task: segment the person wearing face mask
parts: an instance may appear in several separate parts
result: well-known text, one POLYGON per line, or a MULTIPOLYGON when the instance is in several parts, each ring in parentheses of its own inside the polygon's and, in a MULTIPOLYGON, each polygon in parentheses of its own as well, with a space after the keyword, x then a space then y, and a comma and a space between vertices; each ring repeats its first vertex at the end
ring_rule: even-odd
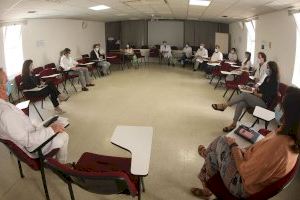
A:
POLYGON ((166 59, 167 59, 168 65, 173 64, 171 65, 175 66, 175 64, 172 60, 172 53, 170 45, 168 45, 166 41, 163 41, 163 43, 160 47, 160 52, 163 58, 166 59))
POLYGON ((101 72, 105 75, 108 75, 110 72, 110 66, 111 64, 105 60, 106 57, 105 52, 100 46, 100 44, 95 44, 93 45, 93 49, 90 53, 90 60, 92 61, 96 61, 97 59, 97 63, 96 64, 99 69, 100 67, 101 72))
POLYGON ((181 65, 184 67, 185 65, 185 63, 187 59, 191 59, 192 57, 192 53, 193 55, 192 48, 188 45, 190 44, 186 44, 184 48, 183 49, 183 54, 180 60, 181 65))
POLYGON ((63 52, 63 55, 60 60, 60 67, 62 67, 64 71, 71 71, 79 75, 79 79, 82 87, 82 91, 88 91, 88 87, 94 86, 94 84, 92 84, 89 72, 87 68, 83 67, 77 67, 78 63, 78 62, 73 59, 70 55, 71 51, 69 48, 65 48, 63 52))
POLYGON ((133 55, 134 53, 133 49, 131 48, 129 44, 127 44, 125 50, 124 48, 125 55, 133 55))
POLYGON ((223 59, 223 55, 221 51, 220 53, 220 47, 221 46, 217 45, 215 46, 215 50, 210 60, 207 64, 205 71, 208 76, 207 77, 207 78, 211 78, 209 76, 212 72, 212 70, 216 67, 214 66, 209 64, 212 63, 218 63, 222 61, 223 59))
POLYGON ((229 54, 228 55, 228 60, 232 62, 237 62, 238 60, 238 56, 235 48, 232 48, 229 54))
POLYGON ((205 49, 203 42, 201 45, 200 43, 200 47, 197 51, 195 55, 194 62, 195 62, 194 67, 194 71, 198 71, 197 70, 199 67, 200 65, 200 69, 201 71, 204 67, 202 66, 205 64, 204 59, 207 59, 208 57, 208 52, 206 48, 205 49))
POLYGON ((6 92, 7 84, 6 86, 7 80, 7 76, 5 72, 1 66, 0 67, 0 94, 5 101, 7 101, 8 100, 7 91, 6 92))
POLYGON ((245 58, 243 62, 242 63, 241 69, 244 70, 248 70, 249 71, 250 70, 252 65, 251 62, 251 53, 249 52, 245 52, 245 58))
POLYGON ((69 136, 64 130, 64 125, 56 122, 51 124, 50 126, 46 128, 43 126, 38 127, 33 124, 28 116, 24 114, 24 112, 20 110, 14 105, 4 100, 8 97, 3 93, 0 93, 0 138, 4 140, 9 140, 15 143, 25 153, 32 158, 37 158, 39 155, 29 153, 29 151, 32 151, 38 147, 55 134, 59 134, 55 138, 42 149, 43 154, 45 155, 50 152, 54 149, 60 149, 56 155, 56 159, 61 162, 66 164, 67 160, 68 146, 69 136))
POLYGON ((267 75, 263 82, 252 94, 248 93, 243 93, 232 100, 226 103, 220 104, 212 104, 213 109, 220 111, 224 111, 228 107, 235 105, 237 105, 235 111, 233 122, 228 126, 223 129, 224 132, 230 132, 235 128, 240 117, 244 109, 249 108, 254 108, 258 106, 265 108, 271 105, 276 98, 278 93, 279 78, 278 71, 278 66, 276 62, 271 61, 267 63, 268 67, 266 71, 267 75))
POLYGON ((267 58, 265 53, 261 52, 259 52, 258 55, 258 65, 254 68, 255 72, 254 77, 255 77, 256 87, 257 87, 262 84, 266 76, 267 64, 267 58))
MULTIPOLYGON (((54 85, 50 82, 46 83, 46 87, 39 91, 24 91, 25 95, 26 96, 30 97, 41 96, 50 96, 50 99, 54 107, 56 112, 60 114, 64 113, 64 111, 60 108, 59 104, 58 99, 61 101, 67 101, 69 97, 64 95, 60 93, 54 85)), ((33 66, 33 61, 31 60, 27 60, 23 62, 22 75, 22 81, 24 90, 29 90, 34 88, 38 86, 38 81, 35 76, 31 73, 33 66)))

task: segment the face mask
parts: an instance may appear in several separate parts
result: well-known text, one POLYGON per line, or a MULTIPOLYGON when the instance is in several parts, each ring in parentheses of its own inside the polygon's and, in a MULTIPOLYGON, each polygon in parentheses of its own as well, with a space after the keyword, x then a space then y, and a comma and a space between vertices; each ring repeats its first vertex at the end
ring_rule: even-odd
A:
POLYGON ((129 45, 126 45, 126 48, 129 48, 129 45))
POLYGON ((219 50, 216 48, 215 51, 217 54, 219 50))
POLYGON ((234 54, 234 51, 231 51, 232 54, 234 54))
POLYGON ((190 46, 186 45, 186 49, 187 48, 190 46))
POLYGON ((200 49, 203 49, 203 46, 200 46, 200 49))
POLYGON ((95 48, 96 51, 99 51, 99 48, 95 48))

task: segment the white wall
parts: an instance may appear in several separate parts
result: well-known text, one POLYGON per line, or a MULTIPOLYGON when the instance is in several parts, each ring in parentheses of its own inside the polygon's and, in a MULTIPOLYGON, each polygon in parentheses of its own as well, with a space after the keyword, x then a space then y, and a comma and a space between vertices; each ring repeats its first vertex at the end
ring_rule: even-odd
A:
MULTIPOLYGON (((291 84, 293 74, 295 57, 296 47, 296 24, 293 16, 289 16, 287 10, 280 11, 260 16, 259 17, 256 23, 256 49, 255 58, 257 57, 256 54, 260 51, 265 52, 269 60, 275 61, 279 64, 280 76, 280 81, 287 84, 291 84), (261 44, 267 44, 268 47, 271 43, 271 48, 261 49, 261 44)), ((246 51, 247 35, 246 26, 244 30, 240 29, 238 23, 234 23, 230 24, 231 46, 238 48, 239 52, 239 56, 242 56, 242 52, 246 51)))
POLYGON ((184 33, 184 22, 182 21, 155 21, 153 22, 149 21, 148 24, 148 45, 152 46, 154 45, 161 44, 163 40, 167 40, 168 44, 172 46, 183 47, 184 33))
POLYGON ((233 23, 229 25, 230 39, 231 48, 236 48, 237 50, 238 56, 240 60, 242 60, 244 59, 244 55, 247 48, 247 30, 246 26, 243 25, 243 23, 233 23), (244 26, 241 26, 242 25, 244 26))
POLYGON ((71 49, 73 53, 71 53, 74 58, 78 58, 82 55, 90 52, 94 43, 99 43, 100 41, 102 47, 105 48, 105 24, 101 22, 88 21, 87 23, 88 25, 86 29, 82 28, 82 20, 56 19, 35 19, 33 20, 28 20, 27 24, 23 26, 22 33, 23 31, 23 39, 24 59, 33 59, 34 63, 36 67, 43 66, 48 63, 53 62, 58 63, 59 55, 60 51, 67 47, 71 49))

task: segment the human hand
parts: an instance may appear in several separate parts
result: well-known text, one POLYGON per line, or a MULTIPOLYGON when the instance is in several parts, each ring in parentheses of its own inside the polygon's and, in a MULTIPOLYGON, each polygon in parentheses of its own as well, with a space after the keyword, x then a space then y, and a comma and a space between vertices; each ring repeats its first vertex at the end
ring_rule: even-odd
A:
POLYGON ((50 126, 53 130, 55 133, 60 133, 64 132, 65 129, 64 128, 63 124, 55 122, 56 123, 51 124, 50 126))
POLYGON ((231 137, 225 137, 227 142, 229 146, 235 143, 236 143, 235 139, 231 137))

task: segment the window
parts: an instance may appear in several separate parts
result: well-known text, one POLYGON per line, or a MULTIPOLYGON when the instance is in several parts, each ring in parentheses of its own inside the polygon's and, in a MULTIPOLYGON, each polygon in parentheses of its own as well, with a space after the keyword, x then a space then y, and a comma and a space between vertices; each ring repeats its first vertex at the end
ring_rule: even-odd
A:
POLYGON ((3 29, 3 37, 4 49, 5 67, 8 78, 10 79, 17 75, 22 71, 23 55, 22 38, 21 25, 10 25, 8 26, 4 26, 3 29))
POLYGON ((296 52, 295 59, 294 70, 293 74, 292 83, 297 86, 300 87, 300 54, 300 13, 295 13, 294 16, 297 27, 296 42, 296 52))
POLYGON ((247 51, 251 53, 251 62, 254 63, 254 61, 255 55, 254 57, 255 49, 255 28, 256 24, 255 20, 250 20, 252 21, 245 22, 245 24, 247 28, 247 51))

